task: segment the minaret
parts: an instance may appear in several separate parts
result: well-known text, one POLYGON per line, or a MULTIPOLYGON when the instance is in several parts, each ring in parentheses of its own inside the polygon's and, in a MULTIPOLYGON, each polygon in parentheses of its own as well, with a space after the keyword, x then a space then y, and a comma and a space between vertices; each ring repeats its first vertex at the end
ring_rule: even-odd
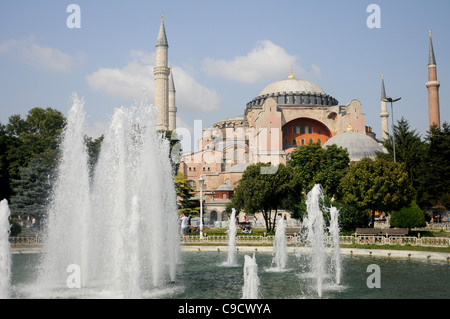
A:
POLYGON ((176 93, 173 77, 173 72, 172 68, 170 68, 169 87, 169 125, 168 129, 172 131, 176 129, 176 114, 177 110, 176 105, 176 101, 175 97, 176 93))
POLYGON ((425 84, 428 89, 428 93, 429 115, 429 121, 430 127, 436 124, 439 129, 440 127, 440 119, 439 96, 439 91, 440 83, 437 79, 436 61, 432 42, 431 33, 430 29, 429 34, 430 38, 429 49, 428 73, 429 77, 428 82, 425 84))
POLYGON ((387 112, 387 108, 386 95, 384 81, 384 77, 382 74, 381 94, 381 111, 380 115, 381 119, 382 137, 383 141, 388 139, 389 128, 388 121, 389 113, 387 112))
POLYGON ((155 83, 155 105, 159 111, 156 126, 157 130, 167 130, 169 126, 169 78, 170 70, 168 66, 168 44, 164 24, 163 17, 161 18, 161 24, 156 44, 156 65, 154 69, 155 83))

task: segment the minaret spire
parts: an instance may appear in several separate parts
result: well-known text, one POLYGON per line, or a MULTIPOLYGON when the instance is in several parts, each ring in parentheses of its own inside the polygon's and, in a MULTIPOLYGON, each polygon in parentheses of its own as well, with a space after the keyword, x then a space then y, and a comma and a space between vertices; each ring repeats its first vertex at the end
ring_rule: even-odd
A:
POLYGON ((382 138, 383 140, 387 140, 388 139, 389 127, 388 120, 389 114, 387 111, 386 93, 385 89, 384 80, 384 75, 382 75, 381 94, 381 111, 380 115, 381 119, 382 134, 382 138))
POLYGON ((429 60, 428 65, 436 65, 436 61, 433 46, 431 32, 431 30, 429 30, 429 60))
POLYGON ((156 64, 154 68, 155 84, 155 105, 158 110, 156 129, 159 130, 168 130, 169 126, 169 78, 170 70, 168 66, 168 44, 164 24, 164 18, 162 15, 158 37, 156 43, 156 64))
POLYGON ((439 95, 439 91, 440 83, 437 79, 437 73, 436 62, 432 40, 431 33, 431 29, 429 32, 429 47, 428 70, 428 81, 426 84, 428 91, 428 96, 429 118, 429 123, 430 127, 437 125, 438 128, 440 128, 440 118, 439 95))
POLYGON ((164 23, 164 16, 162 15, 161 19, 161 23, 159 32, 157 40, 156 46, 168 46, 167 36, 166 35, 164 23))

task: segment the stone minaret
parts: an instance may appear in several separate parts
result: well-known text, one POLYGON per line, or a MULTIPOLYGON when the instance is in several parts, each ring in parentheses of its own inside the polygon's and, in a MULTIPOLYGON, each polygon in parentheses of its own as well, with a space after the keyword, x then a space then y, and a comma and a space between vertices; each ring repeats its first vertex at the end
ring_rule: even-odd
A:
POLYGON ((386 95, 384 81, 384 77, 382 74, 381 94, 381 111, 380 115, 381 119, 382 135, 382 139, 387 141, 388 137, 389 129, 388 121, 389 113, 387 112, 387 108, 386 95))
POLYGON ((155 105, 159 111, 158 113, 156 126, 157 130, 167 130, 169 127, 169 78, 170 70, 168 66, 168 44, 164 24, 163 18, 162 16, 161 24, 156 44, 156 65, 154 69, 155 83, 155 105))
POLYGON ((440 83, 437 79, 436 63, 432 41, 431 34, 431 29, 429 32, 430 39, 429 48, 429 53, 428 72, 429 78, 426 86, 428 89, 429 118, 430 127, 436 124, 439 129, 440 127, 440 118, 439 95, 439 91, 440 83))
POLYGON ((169 114, 169 122, 168 129, 172 131, 176 129, 176 114, 177 110, 176 105, 176 101, 175 97, 176 93, 173 77, 173 72, 171 67, 171 70, 169 80, 169 110, 168 108, 169 114))

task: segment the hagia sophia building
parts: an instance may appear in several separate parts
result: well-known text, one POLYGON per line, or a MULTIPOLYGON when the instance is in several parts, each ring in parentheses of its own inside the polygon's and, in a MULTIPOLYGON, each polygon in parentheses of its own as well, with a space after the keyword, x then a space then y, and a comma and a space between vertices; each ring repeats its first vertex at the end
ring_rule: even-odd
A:
MULTIPOLYGON (((346 148, 349 152, 351 161, 357 161, 365 157, 375 158, 377 152, 384 150, 370 127, 366 126, 366 118, 362 110, 361 102, 355 99, 346 105, 342 105, 331 95, 315 84, 307 80, 295 78, 292 67, 287 77, 269 84, 254 98, 243 107, 243 113, 219 121, 209 128, 203 129, 202 136, 198 143, 198 151, 182 154, 179 169, 185 176, 192 187, 200 194, 200 177, 204 178, 202 192, 205 203, 203 216, 206 224, 228 219, 225 210, 226 204, 230 202, 234 188, 248 166, 260 162, 276 164, 281 163, 286 164, 290 153, 300 147, 313 143, 318 143, 324 147, 334 144, 346 148)), ((171 70, 168 66, 168 43, 163 20, 162 20, 156 44, 156 65, 154 69, 155 81, 155 105, 159 110, 156 129, 171 130, 176 129, 175 85, 171 70)), ((440 84, 437 80, 436 63, 430 32, 429 62, 428 66, 429 74, 428 83, 430 125, 440 125, 439 112, 439 95, 438 91, 440 84)), ((387 103, 383 77, 381 91, 381 108, 382 140, 387 138, 389 131, 387 103)))

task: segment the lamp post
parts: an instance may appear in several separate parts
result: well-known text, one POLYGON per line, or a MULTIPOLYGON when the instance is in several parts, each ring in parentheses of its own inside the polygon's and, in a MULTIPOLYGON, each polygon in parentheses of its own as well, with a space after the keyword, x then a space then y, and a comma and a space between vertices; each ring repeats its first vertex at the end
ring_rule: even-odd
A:
POLYGON ((393 146, 394 164, 396 161, 396 157, 395 140, 394 123, 394 116, 393 107, 393 103, 398 101, 402 98, 400 97, 394 99, 390 97, 386 97, 388 98, 382 100, 385 102, 390 102, 391 106, 392 122, 392 130, 393 142, 393 146))
POLYGON ((200 240, 204 239, 203 238, 203 186, 206 179, 202 174, 199 179, 200 189, 200 240))

